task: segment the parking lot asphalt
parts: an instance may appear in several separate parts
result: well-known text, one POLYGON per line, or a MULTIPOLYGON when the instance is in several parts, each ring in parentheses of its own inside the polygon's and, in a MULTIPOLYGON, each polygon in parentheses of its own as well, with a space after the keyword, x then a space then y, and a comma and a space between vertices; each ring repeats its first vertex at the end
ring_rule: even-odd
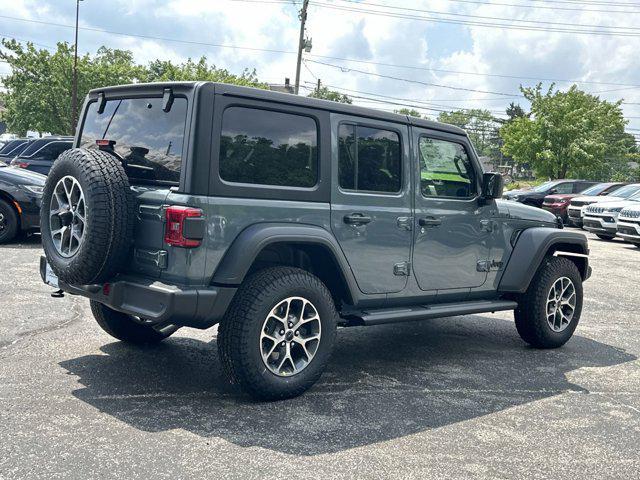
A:
POLYGON ((336 350, 327 372, 313 389, 297 399, 272 403, 255 403, 223 382, 216 349, 216 332, 184 329, 159 346, 138 348, 120 343, 101 331, 93 319, 86 300, 78 297, 50 298, 52 289, 41 283, 38 272, 39 242, 36 236, 16 245, 0 246, 0 479, 27 478, 350 478, 637 478, 640 467, 640 290, 637 280, 640 269, 640 249, 618 241, 606 242, 589 235, 594 275, 585 285, 584 313, 573 340, 559 350, 540 351, 527 347, 517 335, 511 313, 476 315, 411 323, 340 330, 336 350))

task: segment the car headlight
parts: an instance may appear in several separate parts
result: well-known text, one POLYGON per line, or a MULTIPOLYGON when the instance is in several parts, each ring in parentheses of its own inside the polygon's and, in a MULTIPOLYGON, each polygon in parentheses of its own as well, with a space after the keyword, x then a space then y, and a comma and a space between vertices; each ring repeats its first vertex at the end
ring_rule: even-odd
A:
POLYGON ((43 186, 33 185, 20 185, 21 188, 30 192, 38 195, 42 195, 43 193, 44 188, 43 186))
POLYGON ((606 210, 607 213, 618 213, 625 207, 614 207, 616 208, 611 208, 606 210))

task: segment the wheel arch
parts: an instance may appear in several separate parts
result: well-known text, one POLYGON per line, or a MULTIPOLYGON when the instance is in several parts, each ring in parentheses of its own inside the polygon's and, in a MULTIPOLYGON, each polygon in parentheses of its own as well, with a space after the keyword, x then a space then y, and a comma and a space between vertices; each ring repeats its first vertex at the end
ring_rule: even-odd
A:
POLYGON ((247 275, 261 268, 278 265, 298 267, 308 271, 319 277, 330 291, 335 300, 353 304, 358 296, 358 290, 353 275, 346 259, 333 235, 320 226, 265 223, 250 226, 241 232, 226 251, 211 278, 211 284, 220 285, 240 285, 247 275))
POLYGON ((566 230, 543 227, 536 227, 523 230, 517 238, 516 242, 498 286, 498 291, 508 293, 522 293, 526 291, 533 277, 546 256, 552 255, 565 257, 574 263, 578 269, 583 280, 587 279, 591 273, 588 261, 588 255, 589 251, 586 237, 580 233, 566 230))

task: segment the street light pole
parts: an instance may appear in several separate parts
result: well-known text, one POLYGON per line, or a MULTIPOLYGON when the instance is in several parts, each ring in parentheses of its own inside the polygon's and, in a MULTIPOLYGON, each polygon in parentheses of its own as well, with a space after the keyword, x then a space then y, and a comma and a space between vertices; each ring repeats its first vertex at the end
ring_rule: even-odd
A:
POLYGON ((300 29, 298 50, 297 59, 297 64, 295 81, 294 92, 297 95, 299 91, 300 78, 302 55, 303 48, 305 47, 306 42, 304 37, 305 29, 305 25, 307 17, 307 11, 309 0, 304 0, 302 8, 300 14, 300 29))
POLYGON ((72 130, 74 133, 77 123, 78 116, 77 97, 77 90, 78 84, 77 73, 78 51, 78 41, 79 19, 79 4, 81 0, 76 0, 76 12, 75 31, 74 54, 73 72, 72 81, 72 103, 71 107, 72 113, 72 130))

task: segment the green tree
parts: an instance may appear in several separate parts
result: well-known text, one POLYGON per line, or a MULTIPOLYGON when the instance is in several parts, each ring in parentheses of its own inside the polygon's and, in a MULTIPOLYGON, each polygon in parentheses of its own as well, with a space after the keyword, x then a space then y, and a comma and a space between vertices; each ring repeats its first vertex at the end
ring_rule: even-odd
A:
POLYGON ((339 92, 331 90, 324 86, 321 86, 320 89, 314 89, 307 97, 322 99, 341 103, 352 104, 352 99, 348 96, 339 92))
POLYGON ((209 81, 226 83, 259 88, 268 88, 267 84, 260 82, 257 77, 256 71, 246 69, 239 75, 232 74, 226 69, 218 68, 214 65, 209 65, 205 56, 203 56, 197 61, 190 59, 183 63, 177 65, 165 60, 157 60, 150 62, 146 70, 146 82, 173 81, 209 81))
POLYGON ((395 110, 395 113, 414 117, 419 118, 423 118, 421 114, 417 110, 408 108, 400 108, 402 109, 395 110))
MULTIPOLYGON (((50 52, 44 49, 38 49, 31 43, 23 45, 14 40, 2 39, 4 51, 0 52, 0 58, 8 63, 12 72, 3 79, 3 85, 6 89, 6 110, 4 116, 9 130, 23 135, 29 130, 59 134, 72 134, 71 94, 73 59, 73 46, 65 42, 58 43, 56 51, 50 52)), ((80 56, 78 60, 78 97, 80 102, 90 89, 99 86, 131 83, 140 79, 144 70, 135 65, 130 52, 102 47, 93 57, 88 55, 80 56)))
POLYGON ((489 111, 480 109, 467 109, 448 112, 441 112, 438 117, 438 121, 454 125, 466 130, 479 155, 489 156, 495 159, 500 156, 499 153, 498 121, 489 111))
POLYGON ((531 102, 531 117, 518 117, 507 123, 499 130, 504 143, 502 151, 520 164, 528 163, 540 177, 556 178, 577 177, 601 180, 612 178, 613 173, 625 167, 627 162, 626 155, 633 150, 632 138, 624 132, 626 122, 623 117, 619 102, 611 103, 579 90, 574 84, 567 92, 554 91, 554 84, 543 94, 541 84, 531 88, 521 88, 525 98, 531 102))

